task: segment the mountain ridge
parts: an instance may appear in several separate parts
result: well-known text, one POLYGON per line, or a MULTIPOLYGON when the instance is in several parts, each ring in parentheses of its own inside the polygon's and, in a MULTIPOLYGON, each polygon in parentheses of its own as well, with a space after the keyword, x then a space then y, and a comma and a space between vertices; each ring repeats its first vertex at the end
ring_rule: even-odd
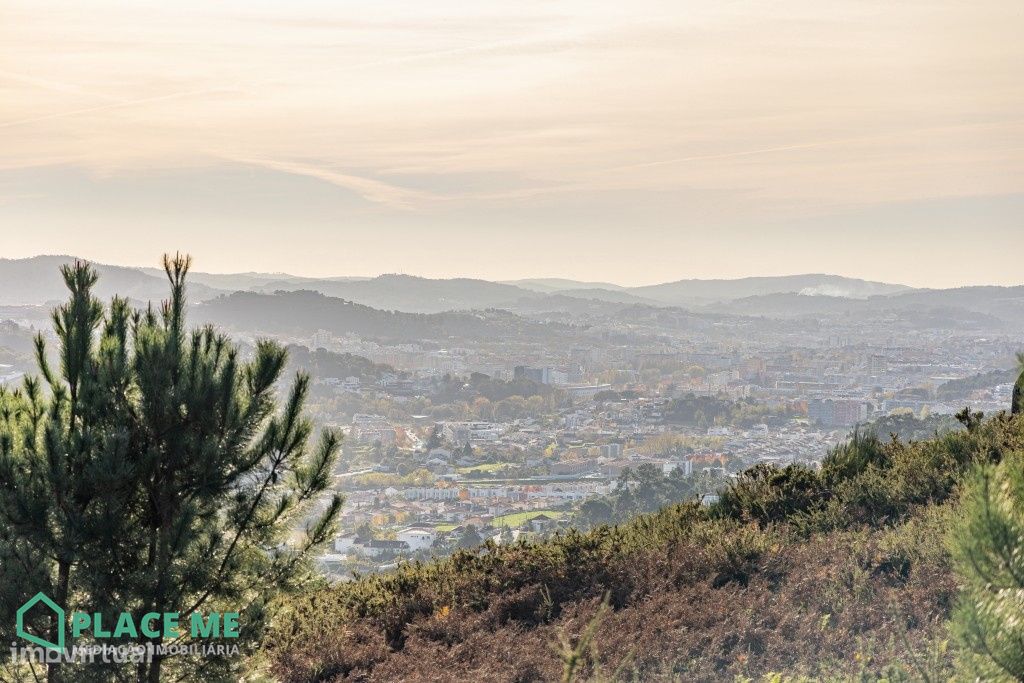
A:
MULTIPOLYGON (((685 279, 652 285, 626 287, 607 282, 591 282, 560 278, 532 278, 498 281, 467 277, 433 278, 394 273, 370 277, 337 276, 318 278, 252 271, 233 273, 210 273, 194 270, 190 275, 190 300, 201 302, 238 291, 265 293, 307 290, 380 309, 417 313, 435 313, 464 310, 501 309, 515 312, 575 310, 594 306, 632 304, 700 310, 715 306, 731 310, 755 304, 753 297, 768 297, 800 303, 797 309, 826 307, 829 298, 843 302, 839 305, 857 309, 856 303, 878 305, 895 298, 913 295, 917 299, 902 299, 932 305, 936 296, 947 297, 946 306, 962 300, 969 307, 977 298, 973 293, 998 294, 1002 291, 1016 300, 1015 289, 983 285, 943 289, 927 289, 827 274, 808 274, 777 276, 759 276, 731 279, 685 279)), ((0 259, 0 305, 39 305, 63 298, 65 289, 55 266, 77 260, 72 255, 44 255, 19 259, 0 259)), ((98 294, 105 298, 117 293, 141 300, 163 300, 167 283, 161 269, 94 263, 101 275, 98 294)))

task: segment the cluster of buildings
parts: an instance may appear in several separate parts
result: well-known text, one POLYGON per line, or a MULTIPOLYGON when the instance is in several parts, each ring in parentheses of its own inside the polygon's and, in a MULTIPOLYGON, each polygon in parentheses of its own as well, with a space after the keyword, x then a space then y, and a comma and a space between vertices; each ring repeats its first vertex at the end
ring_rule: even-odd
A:
POLYGON ((746 320, 716 322, 661 313, 644 320, 585 319, 586 338, 539 340, 512 338, 456 345, 446 342, 389 345, 375 340, 320 335, 312 341, 330 350, 354 353, 396 368, 373 382, 334 377, 332 388, 373 401, 398 404, 420 397, 431 399, 432 381, 441 375, 468 376, 472 372, 511 382, 526 380, 552 388, 559 400, 546 403, 548 412, 514 419, 450 420, 424 415, 386 416, 368 411, 346 417, 351 445, 384 445, 401 452, 395 459, 364 464, 380 475, 394 477, 394 484, 347 488, 343 527, 350 532, 365 524, 376 530, 373 538, 339 540, 332 554, 381 567, 397 558, 449 551, 469 527, 491 538, 547 533, 569 523, 576 508, 587 499, 612 493, 623 470, 649 465, 666 476, 736 473, 756 463, 816 463, 855 426, 895 412, 951 415, 967 404, 990 413, 1007 407, 1008 385, 950 393, 944 384, 1006 366, 1020 342, 1010 337, 888 324, 819 326, 813 321, 756 324, 746 320), (680 422, 673 403, 696 396, 728 406, 731 410, 680 422), (401 479, 411 467, 430 476, 414 484, 401 479))

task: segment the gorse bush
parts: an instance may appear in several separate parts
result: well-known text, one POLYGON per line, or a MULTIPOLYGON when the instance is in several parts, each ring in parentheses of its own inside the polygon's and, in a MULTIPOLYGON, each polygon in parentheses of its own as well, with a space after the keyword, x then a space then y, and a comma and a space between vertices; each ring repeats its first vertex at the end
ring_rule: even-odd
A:
POLYGON ((831 486, 856 477, 873 465, 884 468, 888 463, 888 456, 884 444, 874 431, 866 432, 856 428, 850 440, 831 449, 823 461, 821 471, 821 478, 824 484, 831 486))
POLYGON ((591 528, 605 524, 623 523, 642 514, 654 512, 667 505, 691 499, 702 493, 720 488, 726 482, 726 477, 715 474, 703 473, 687 476, 678 468, 667 476, 663 475, 661 469, 645 463, 637 468, 625 468, 620 475, 613 493, 603 496, 590 498, 581 505, 574 518, 575 526, 591 528))
POLYGON ((753 520, 764 526, 783 521, 797 514, 820 508, 829 501, 829 491, 822 478, 817 473, 802 465, 790 465, 783 468, 760 464, 745 471, 723 491, 716 511, 719 515, 740 520, 753 520))
POLYGON ((401 565, 394 573, 364 577, 291 600, 268 639, 271 670, 287 681, 370 680, 554 680, 563 675, 566 632, 586 636, 587 655, 573 658, 573 677, 636 680, 728 680, 739 676, 756 680, 773 672, 812 679, 907 680, 950 678, 954 669, 945 627, 956 598, 956 579, 944 540, 960 485, 973 466, 1000 462, 1004 454, 1024 449, 1024 421, 1003 414, 984 421, 972 414, 963 416, 968 428, 925 441, 882 440, 863 432, 827 455, 819 472, 802 466, 751 468, 727 487, 717 505, 677 504, 617 526, 570 532, 546 541, 462 552, 445 560, 401 565), (603 603, 611 610, 588 632, 603 603), (316 634, 330 633, 327 645, 316 634))

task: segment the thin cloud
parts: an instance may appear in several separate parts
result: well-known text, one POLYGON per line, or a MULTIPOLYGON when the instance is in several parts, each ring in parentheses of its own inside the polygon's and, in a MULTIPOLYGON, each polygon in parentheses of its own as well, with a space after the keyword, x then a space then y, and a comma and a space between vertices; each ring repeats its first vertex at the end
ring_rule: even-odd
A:
MULTIPOLYGON (((564 48, 578 44, 571 34, 566 33, 559 36, 549 36, 542 38, 512 39, 430 51, 317 70, 318 75, 342 72, 356 71, 373 68, 406 64, 445 57, 488 52, 515 47, 538 46, 548 46, 552 48, 564 48)), ((253 88, 275 83, 274 79, 266 78, 244 83, 238 82, 232 85, 189 90, 142 98, 116 101, 104 104, 24 118, 0 123, 0 129, 51 120, 186 97, 237 91, 243 88, 253 88)))
POLYGON ((16 73, 5 70, 0 70, 0 79, 25 84, 44 89, 57 92, 78 94, 111 102, 124 102, 123 98, 108 95, 91 91, 77 85, 55 80, 36 77, 31 75, 16 73))
POLYGON ((318 179, 354 192, 371 202, 401 209, 410 209, 422 203, 437 200, 436 196, 425 192, 390 184, 377 180, 303 163, 264 158, 217 155, 225 160, 318 179))
POLYGON ((115 102, 42 115, 4 122, 0 122, 0 128, 6 128, 38 122, 115 109, 197 95, 210 94, 229 90, 222 88, 211 88, 178 92, 155 96, 115 102))
POLYGON ((1024 118, 1015 120, 990 122, 978 122, 949 126, 935 126, 888 132, 874 135, 834 139, 721 153, 684 156, 605 168, 602 172, 616 172, 643 169, 696 161, 714 160, 734 158, 843 145, 883 141, 905 136, 975 129, 984 129, 1019 126, 1024 122, 1024 118))

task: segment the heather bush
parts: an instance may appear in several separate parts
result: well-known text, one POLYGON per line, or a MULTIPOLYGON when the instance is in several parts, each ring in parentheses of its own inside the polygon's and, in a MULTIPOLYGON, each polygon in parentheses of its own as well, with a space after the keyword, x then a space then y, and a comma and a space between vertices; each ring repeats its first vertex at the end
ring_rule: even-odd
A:
POLYGON ((964 474, 977 462, 990 466, 1015 450, 1024 451, 1020 422, 1002 414, 925 442, 884 441, 858 433, 848 446, 830 452, 820 472, 801 467, 748 469, 710 508, 692 502, 674 505, 618 526, 568 532, 545 541, 460 552, 442 561, 404 564, 391 574, 365 577, 291 601, 268 644, 272 671, 285 681, 340 680, 557 680, 564 677, 566 653, 587 642, 573 659, 572 680, 949 680, 954 653, 947 645, 947 622, 957 597, 957 583, 944 538, 964 474), (321 634, 330 634, 324 653, 321 634))

